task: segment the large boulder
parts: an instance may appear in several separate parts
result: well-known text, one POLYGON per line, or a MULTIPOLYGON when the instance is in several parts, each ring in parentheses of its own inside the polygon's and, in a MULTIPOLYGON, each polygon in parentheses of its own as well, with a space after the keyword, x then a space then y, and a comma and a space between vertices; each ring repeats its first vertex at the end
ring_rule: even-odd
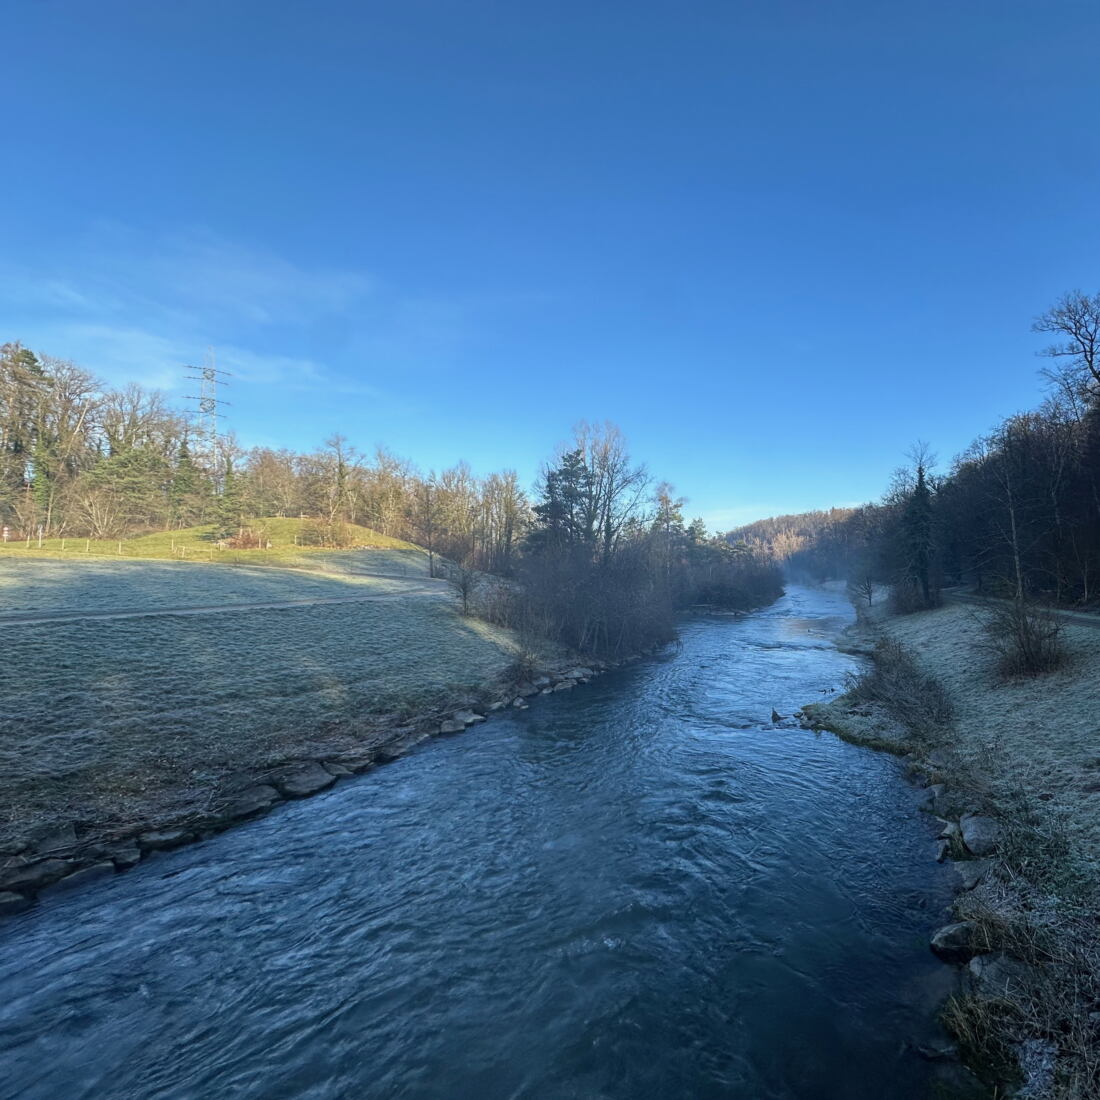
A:
POLYGON ((972 991, 983 998, 1000 1000, 1021 1004, 1026 990, 1033 979, 1033 969, 1027 964, 1002 953, 975 955, 968 964, 966 977, 972 991))
POLYGON ((977 814, 966 814, 961 817, 959 824, 963 842, 968 850, 976 856, 986 856, 993 852, 996 847, 999 836, 999 825, 991 818, 977 814))
POLYGON ((144 851, 156 851, 170 849, 181 846, 194 839, 194 834, 185 828, 170 828, 168 829, 154 830, 141 834, 137 839, 138 847, 144 851))
MULTIPOLYGON (((376 749, 372 747, 363 747, 349 750, 340 754, 337 761, 355 774, 368 770, 374 765, 376 758, 376 749)), ((330 763, 325 765, 331 772, 332 768, 330 763)))
POLYGON ((933 934, 930 945, 933 952, 944 961, 959 964, 966 963, 975 953, 974 943, 977 926, 973 921, 961 921, 944 926, 933 934))
POLYGON ((962 860, 952 863, 956 878, 962 890, 966 891, 974 889, 987 875, 992 865, 991 861, 986 859, 975 859, 973 860, 962 860))
POLYGON ((134 845, 124 845, 112 850, 110 854, 116 869, 120 871, 129 869, 139 863, 142 857, 140 849, 134 845))
POLYGON ((82 868, 60 880, 51 888, 51 892, 81 887, 93 881, 114 875, 116 871, 115 863, 105 860, 82 868))
POLYGON ((308 761, 281 768, 271 776, 271 780, 277 791, 287 798, 304 798, 325 789, 335 783, 336 777, 315 761, 308 761))
POLYGON ((230 800, 225 809, 223 816, 228 820, 241 820, 267 810, 278 801, 280 797, 278 792, 273 786, 265 784, 259 784, 242 791, 230 800))
POLYGON ((451 734, 461 732, 466 729, 466 723, 456 718, 452 718, 442 722, 439 728, 440 734, 451 734))
POLYGON ((59 880, 71 872, 76 865, 70 860, 49 858, 11 869, 0 875, 0 889, 7 891, 37 891, 59 880))
POLYGON ((70 850, 76 845, 77 839, 74 827, 70 822, 53 828, 48 832, 40 836, 35 845, 35 852, 40 855, 50 855, 70 850))

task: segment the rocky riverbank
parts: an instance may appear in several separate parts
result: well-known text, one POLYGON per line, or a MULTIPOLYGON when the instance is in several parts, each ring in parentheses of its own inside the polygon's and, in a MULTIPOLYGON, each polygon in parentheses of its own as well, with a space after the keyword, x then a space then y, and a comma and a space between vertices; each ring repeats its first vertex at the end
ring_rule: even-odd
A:
POLYGON ((230 827, 264 815, 285 800, 305 798, 325 790, 342 779, 396 760, 417 744, 433 736, 458 733, 508 708, 527 709, 538 696, 570 690, 626 662, 590 661, 586 665, 566 663, 535 672, 526 680, 499 680, 407 722, 384 727, 344 745, 330 741, 331 752, 288 759, 276 766, 226 777, 201 810, 180 814, 163 814, 151 803, 142 818, 122 824, 55 820, 24 841, 13 843, 0 856, 0 916, 26 911, 45 892, 72 889, 108 875, 124 872, 155 853, 203 840, 230 827))
MULTIPOLYGON (((926 789, 924 807, 939 827, 935 858, 952 863, 958 891, 950 920, 933 935, 930 949, 960 972, 957 991, 945 1004, 942 1018, 956 1043, 936 1056, 956 1058, 995 1095, 1074 1100, 1100 1096, 1100 934, 1096 923, 1097 878, 1088 847, 1093 809, 1088 790, 1077 790, 1078 828, 1069 828, 1051 803, 1074 803, 1072 792, 1048 790, 1058 782, 1052 769, 1036 772, 1033 753, 998 738, 987 717, 1003 711, 1006 695, 1030 711, 1013 716, 1013 723, 1030 722, 1033 739, 1052 724, 1068 727, 1064 742, 1078 744, 1070 723, 1089 724, 1089 711, 1068 717, 1058 711, 1091 677, 1096 656, 1089 637, 1077 639, 1076 661, 1061 677, 1067 690, 1060 695, 1053 684, 1006 684, 994 675, 962 627, 975 628, 957 607, 896 620, 864 615, 849 635, 847 647, 872 659, 871 667, 838 700, 804 707, 803 724, 832 731, 851 742, 903 756, 912 779, 926 789), (946 663, 952 676, 939 675, 946 663)), ((1061 773, 1075 773, 1084 763, 1064 749, 1059 760, 1061 773)))

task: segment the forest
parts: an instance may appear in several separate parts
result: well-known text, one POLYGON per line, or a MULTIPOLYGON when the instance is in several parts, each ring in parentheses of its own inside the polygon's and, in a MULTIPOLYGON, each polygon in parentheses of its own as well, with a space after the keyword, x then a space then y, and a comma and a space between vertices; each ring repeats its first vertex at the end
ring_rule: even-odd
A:
POLYGON ((783 566, 789 576, 806 575, 819 579, 846 577, 868 597, 875 583, 891 586, 898 611, 935 605, 942 586, 967 584, 984 593, 1066 606, 1095 605, 1100 599, 1100 293, 1091 296, 1077 291, 1068 293, 1035 320, 1032 330, 1052 340, 1040 353, 1048 365, 1041 371, 1047 390, 1040 407, 1010 415, 977 439, 940 474, 926 445, 917 444, 880 502, 849 510, 840 509, 767 520, 729 533, 726 537, 783 566))
POLYGON ((630 457, 625 440, 615 425, 577 425, 572 442, 548 463, 530 495, 511 469, 477 477, 466 463, 426 473, 384 449, 367 456, 336 434, 311 454, 265 448, 242 449, 228 433, 215 446, 161 393, 133 385, 112 391, 79 366, 9 342, 0 349, 0 519, 11 541, 41 535, 104 538, 209 525, 209 538, 244 547, 263 545, 263 517, 308 517, 302 536, 320 546, 351 547, 350 524, 416 543, 428 551, 432 569, 456 581, 468 611, 572 645, 583 652, 613 654, 647 648, 674 638, 676 612, 693 604, 743 610, 768 602, 782 592, 779 567, 749 547, 708 535, 701 520, 684 523, 682 499, 630 457), (509 583, 486 584, 489 574, 509 583))

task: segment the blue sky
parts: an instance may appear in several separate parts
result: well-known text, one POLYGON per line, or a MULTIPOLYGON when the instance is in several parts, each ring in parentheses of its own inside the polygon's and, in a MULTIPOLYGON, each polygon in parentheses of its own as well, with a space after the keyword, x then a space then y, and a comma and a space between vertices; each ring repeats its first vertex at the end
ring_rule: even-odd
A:
POLYGON ((467 459, 481 473, 510 465, 529 479, 579 418, 615 420, 656 475, 672 481, 712 526, 877 497, 913 440, 926 439, 945 461, 1003 415, 1040 401, 1031 318, 1068 288, 1098 289, 1100 5, 1062 0, 903 3, 803 0, 649 3, 194 0, 5 0, 5 91, 0 107, 7 156, 0 191, 0 336, 79 362, 113 383, 135 380, 188 394, 181 367, 213 344, 233 379, 230 422, 243 443, 312 448, 337 429, 366 451, 381 443, 429 468, 467 459))

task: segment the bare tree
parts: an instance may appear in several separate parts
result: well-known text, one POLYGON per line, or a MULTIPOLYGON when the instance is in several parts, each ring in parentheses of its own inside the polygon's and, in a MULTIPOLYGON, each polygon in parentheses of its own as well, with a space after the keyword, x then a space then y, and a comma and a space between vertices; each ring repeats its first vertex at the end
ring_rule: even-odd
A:
POLYGON ((1100 397, 1100 292, 1090 297, 1078 289, 1065 295, 1034 321, 1033 331, 1058 337, 1059 341, 1043 349, 1039 354, 1055 361, 1055 366, 1044 370, 1044 376, 1072 398, 1078 401, 1083 394, 1088 401, 1100 397))

